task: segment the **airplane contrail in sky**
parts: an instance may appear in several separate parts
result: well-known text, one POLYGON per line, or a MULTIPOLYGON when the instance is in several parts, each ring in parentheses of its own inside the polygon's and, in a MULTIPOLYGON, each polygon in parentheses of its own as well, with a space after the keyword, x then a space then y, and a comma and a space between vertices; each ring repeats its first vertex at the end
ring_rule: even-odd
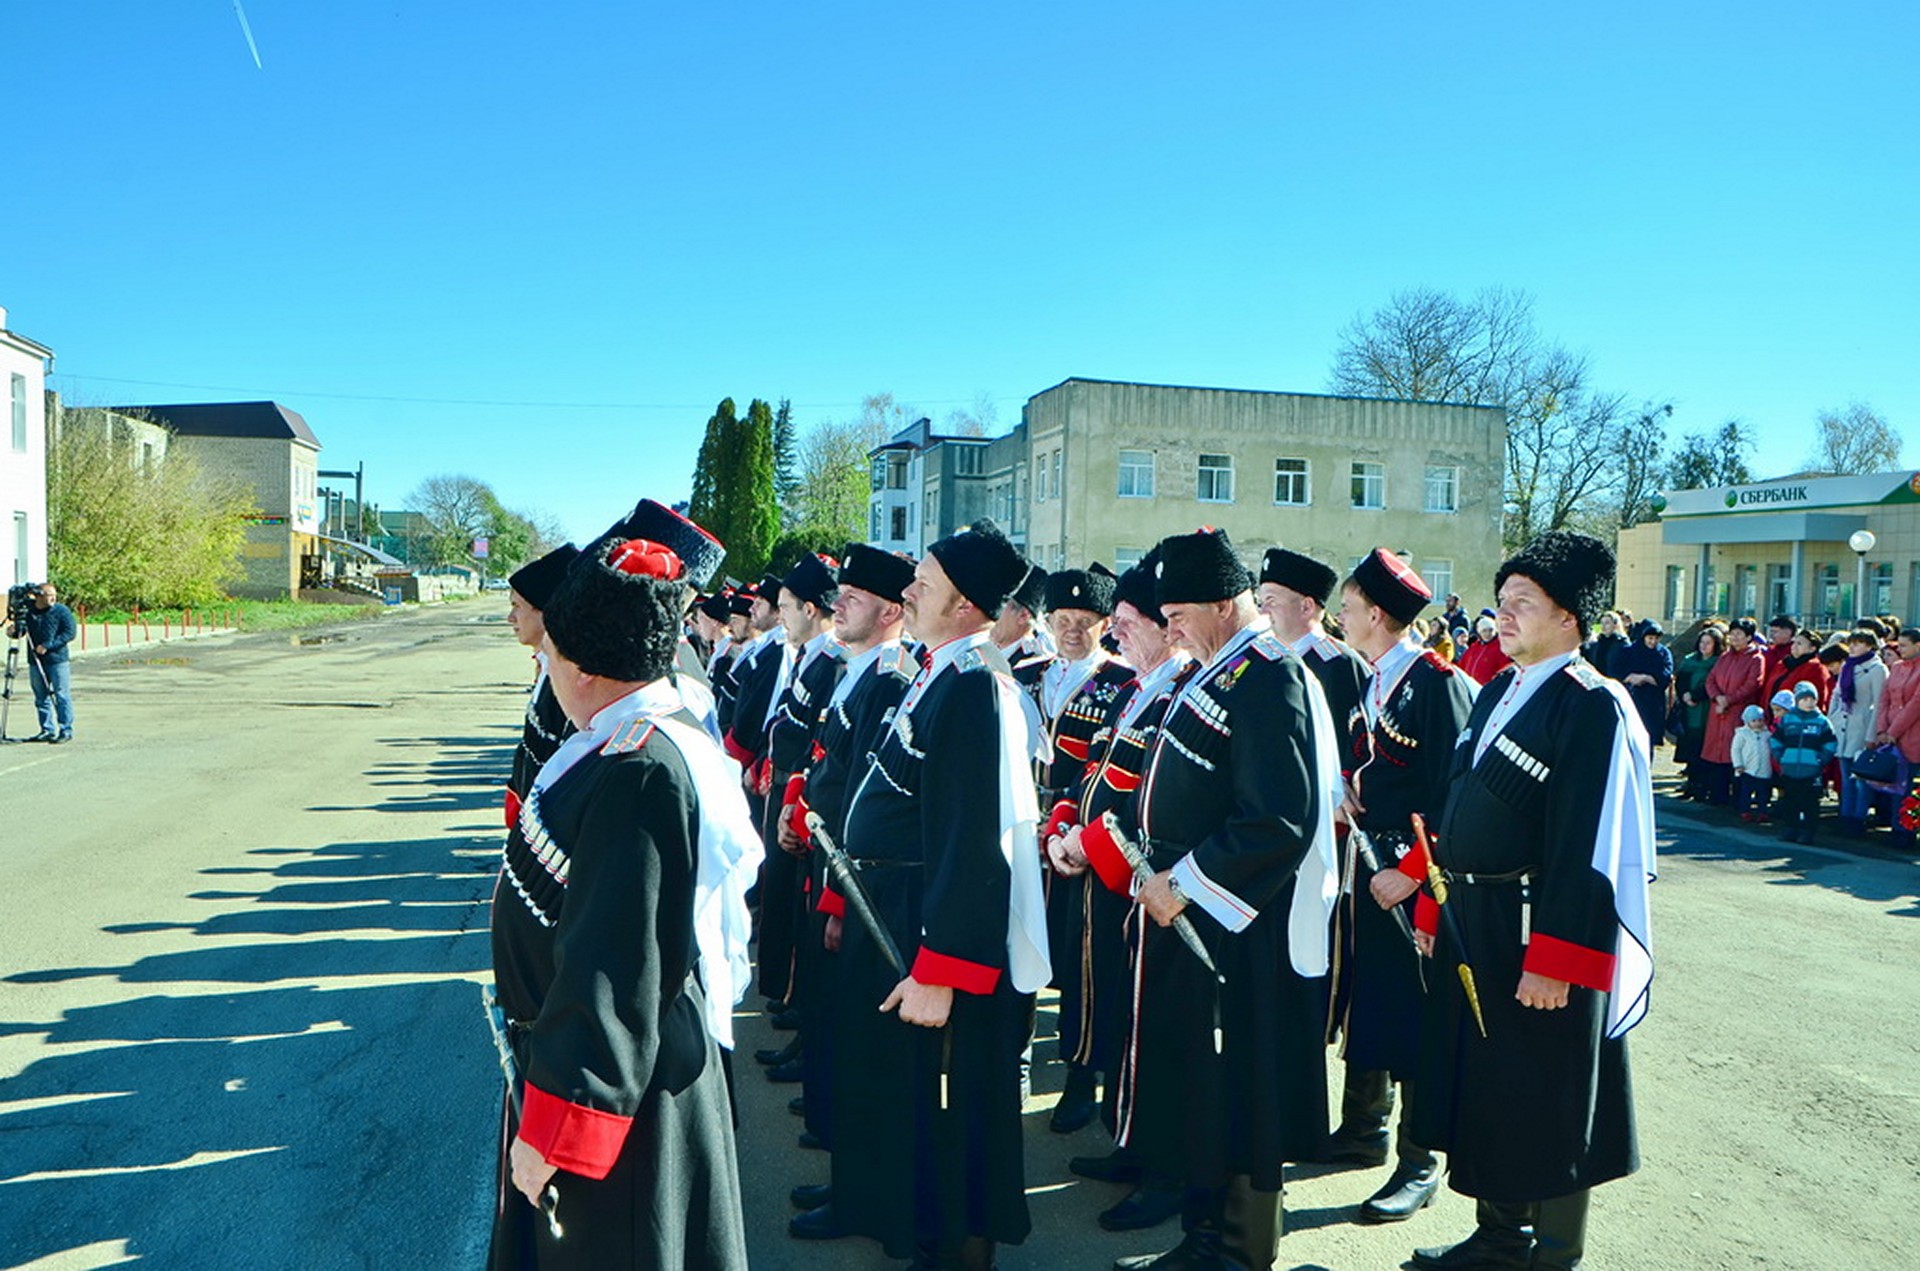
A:
POLYGON ((263 69, 258 49, 245 12, 240 0, 233 0, 234 9, 257 69, 263 69))

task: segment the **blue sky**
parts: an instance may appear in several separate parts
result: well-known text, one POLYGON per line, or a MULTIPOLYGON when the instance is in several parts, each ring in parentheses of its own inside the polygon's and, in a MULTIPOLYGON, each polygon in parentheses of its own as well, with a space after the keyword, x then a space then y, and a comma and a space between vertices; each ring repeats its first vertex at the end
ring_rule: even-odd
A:
POLYGON ((66 0, 8 9, 0 27, 0 70, 11 121, 0 183, 0 297, 13 327, 57 350, 57 387, 80 403, 274 398, 303 413, 323 441, 325 467, 367 466, 370 499, 395 507, 423 475, 463 470, 586 535, 638 497, 684 498, 703 423, 720 397, 791 397, 801 422, 852 416, 862 395, 887 389, 938 419, 986 393, 1010 425, 1025 398, 1069 376, 1321 392, 1340 328, 1402 287, 1527 290, 1544 333, 1588 355, 1600 386, 1674 404, 1673 435, 1739 417, 1755 427, 1763 473, 1797 466, 1819 408, 1866 400, 1905 432, 1920 422, 1915 206, 1920 190, 1920 9, 1893 3, 1342 4, 656 4, 246 0, 264 69, 256 69, 230 0, 66 0))

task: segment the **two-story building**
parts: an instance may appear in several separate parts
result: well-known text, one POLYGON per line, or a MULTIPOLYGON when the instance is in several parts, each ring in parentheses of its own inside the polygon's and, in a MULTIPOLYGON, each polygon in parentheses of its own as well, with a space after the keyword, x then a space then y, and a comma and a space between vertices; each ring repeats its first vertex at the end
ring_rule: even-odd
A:
POLYGON ((322 578, 318 484, 319 441, 300 414, 272 401, 257 402, 115 406, 114 412, 146 418, 170 430, 172 448, 191 456, 208 476, 243 481, 252 492, 257 508, 240 554, 243 576, 233 589, 236 595, 258 598, 286 598, 303 587, 320 585, 322 578))
POLYGON ((0 535, 4 535, 4 563, 0 565, 0 580, 7 587, 46 580, 48 572, 47 431, 45 417, 45 379, 51 368, 55 353, 45 346, 8 328, 6 310, 0 307, 0 383, 5 386, 8 411, 6 439, 0 446, 0 535))
POLYGON ((1282 545, 1323 560, 1344 574, 1376 544, 1406 556, 1440 597, 1451 591, 1487 604, 1501 554, 1506 428, 1498 408, 1290 393, 1118 383, 1075 378, 1033 396, 1010 434, 991 440, 937 435, 922 421, 874 451, 873 541, 887 549, 912 552, 983 515, 993 516, 1035 563, 1051 570, 1098 560, 1120 569, 1134 563, 1161 538, 1210 524, 1226 529, 1250 566, 1269 546, 1282 545))

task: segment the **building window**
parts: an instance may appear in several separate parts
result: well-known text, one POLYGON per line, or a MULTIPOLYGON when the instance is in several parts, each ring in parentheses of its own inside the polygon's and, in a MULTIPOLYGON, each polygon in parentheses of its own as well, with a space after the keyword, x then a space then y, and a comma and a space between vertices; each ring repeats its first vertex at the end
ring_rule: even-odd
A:
POLYGON ((1867 604, 1862 612, 1876 615, 1894 612, 1892 595, 1893 587, 1893 564, 1889 562, 1879 562, 1868 565, 1866 572, 1867 604))
POLYGON ((1742 564, 1735 567, 1734 597, 1734 607, 1739 614, 1758 614, 1759 610, 1758 572, 1755 566, 1742 564))
POLYGON ((882 511, 880 506, 876 503, 870 506, 870 541, 877 543, 881 540, 882 524, 882 511))
POLYGON ((888 457, 887 489, 903 490, 907 487, 908 469, 908 460, 906 455, 895 453, 888 457))
POLYGON ((1833 564, 1817 564, 1814 568, 1816 621, 1823 625, 1834 621, 1842 610, 1850 607, 1846 602, 1848 598, 1843 592, 1838 566, 1833 564))
POLYGON ((1429 560, 1424 562, 1420 570, 1421 576, 1435 597, 1443 598, 1454 591, 1453 577, 1454 569, 1452 560, 1429 560))
POLYGON ((954 469, 956 475, 978 475, 982 472, 984 448, 979 446, 961 446, 956 449, 954 469))
POLYGON ((1355 461, 1351 467, 1351 506, 1360 509, 1380 509, 1385 507, 1385 466, 1379 463, 1355 461))
POLYGON ((1139 450, 1119 450, 1118 455, 1118 473, 1117 496, 1124 498, 1150 498, 1154 497, 1155 461, 1154 452, 1139 450))
POLYGON ((870 487, 875 491, 885 489, 888 469, 887 460, 885 455, 874 456, 871 462, 870 487))
POLYGON ((11 585, 16 586, 29 582, 27 575, 29 546, 28 515, 25 511, 16 511, 13 516, 14 540, 14 556, 11 585))
POLYGON ((1139 564, 1145 553, 1144 549, 1133 547, 1116 547, 1114 555, 1115 572, 1123 572, 1139 564))
POLYGON ((1666 566, 1665 618, 1670 621, 1678 621, 1683 619, 1682 611, 1685 597, 1685 568, 1678 566, 1666 566))
POLYGON ((1799 607, 1792 601, 1793 582, 1790 565, 1777 563, 1766 565, 1768 582, 1769 612, 1773 614, 1791 614, 1799 607))
POLYGON ((1038 459, 1034 479, 1034 499, 1035 503, 1047 501, 1049 495, 1049 484, 1050 464, 1049 457, 1043 454, 1038 459))
POLYGON ((11 444, 15 453, 25 453, 28 447, 26 403, 27 392, 25 376, 15 373, 10 376, 11 426, 11 444))
POLYGON ((1308 460, 1293 458, 1276 458, 1274 470, 1274 504, 1284 506, 1309 506, 1309 482, 1310 469, 1308 460))
POLYGON ((1063 469, 1062 471, 1063 453, 1062 449, 1054 449, 1052 456, 1052 493, 1054 498, 1059 499, 1064 498, 1063 469))
POLYGON ((1199 501, 1229 503, 1233 501, 1233 461, 1230 455, 1201 453, 1198 459, 1197 482, 1197 497, 1199 501))
POLYGON ((1458 512, 1459 468, 1451 466, 1428 466, 1425 471, 1425 493, 1424 510, 1429 513, 1451 514, 1458 512))
POLYGON ((907 518, 908 509, 904 506, 895 506, 890 511, 890 532, 889 537, 891 541, 904 541, 908 535, 907 518))

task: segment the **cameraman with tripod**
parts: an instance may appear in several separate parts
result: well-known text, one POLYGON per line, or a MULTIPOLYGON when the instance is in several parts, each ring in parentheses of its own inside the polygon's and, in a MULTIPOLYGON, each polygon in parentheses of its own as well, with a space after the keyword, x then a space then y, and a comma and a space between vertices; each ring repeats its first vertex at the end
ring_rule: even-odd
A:
POLYGON ((77 626, 72 610, 57 601, 58 590, 50 581, 34 591, 32 607, 11 608, 8 636, 25 639, 28 647, 29 677, 36 704, 41 732, 33 740, 60 744, 72 739, 72 712, 68 646, 77 634, 77 626))

